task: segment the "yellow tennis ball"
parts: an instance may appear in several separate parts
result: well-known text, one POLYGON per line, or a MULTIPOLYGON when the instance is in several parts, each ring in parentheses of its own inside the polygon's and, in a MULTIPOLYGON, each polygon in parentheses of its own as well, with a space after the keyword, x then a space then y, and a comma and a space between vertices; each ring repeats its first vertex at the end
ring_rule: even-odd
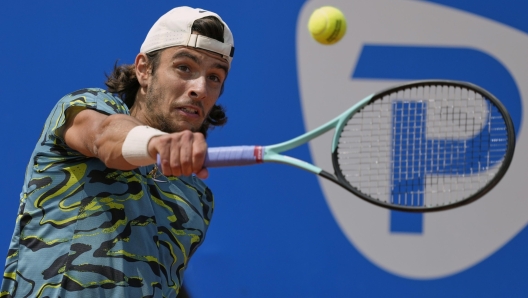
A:
POLYGON ((328 45, 338 42, 344 35, 346 31, 346 20, 342 12, 337 8, 330 6, 324 6, 315 10, 310 17, 308 24, 308 29, 314 39, 320 43, 328 45))

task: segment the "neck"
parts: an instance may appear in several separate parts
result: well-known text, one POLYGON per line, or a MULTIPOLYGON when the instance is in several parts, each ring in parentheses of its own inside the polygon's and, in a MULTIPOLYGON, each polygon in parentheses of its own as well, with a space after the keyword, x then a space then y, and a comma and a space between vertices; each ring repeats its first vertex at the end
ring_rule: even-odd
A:
POLYGON ((135 118, 148 125, 148 120, 146 116, 145 95, 143 91, 142 93, 142 88, 139 88, 134 103, 130 109, 130 115, 135 118))

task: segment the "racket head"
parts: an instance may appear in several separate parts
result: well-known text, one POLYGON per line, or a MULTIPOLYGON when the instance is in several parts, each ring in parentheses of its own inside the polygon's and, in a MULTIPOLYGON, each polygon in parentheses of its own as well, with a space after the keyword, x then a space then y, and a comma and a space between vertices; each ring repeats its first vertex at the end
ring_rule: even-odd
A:
POLYGON ((471 83, 445 80, 421 80, 393 87, 374 94, 361 108, 344 117, 335 130, 332 158, 337 183, 361 198, 371 203, 391 209, 414 212, 429 212, 459 207, 481 198, 499 182, 507 171, 513 157, 515 145, 515 131, 510 115, 501 102, 488 91, 471 83))

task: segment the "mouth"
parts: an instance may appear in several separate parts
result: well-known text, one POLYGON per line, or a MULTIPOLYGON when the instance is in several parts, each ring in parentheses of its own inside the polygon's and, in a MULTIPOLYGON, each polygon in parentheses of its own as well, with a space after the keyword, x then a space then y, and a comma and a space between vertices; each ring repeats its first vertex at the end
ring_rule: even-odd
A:
POLYGON ((201 115, 201 111, 199 107, 191 106, 183 106, 175 108, 182 113, 190 117, 198 117, 201 115))

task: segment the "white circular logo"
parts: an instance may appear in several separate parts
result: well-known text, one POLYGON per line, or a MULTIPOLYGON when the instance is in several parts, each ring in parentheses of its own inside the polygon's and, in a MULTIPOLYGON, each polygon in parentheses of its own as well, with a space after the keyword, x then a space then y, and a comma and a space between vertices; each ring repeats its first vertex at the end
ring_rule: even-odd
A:
MULTIPOLYGON (((330 3, 320 0, 313 0, 306 3, 300 13, 297 28, 297 52, 299 81, 304 120, 307 131, 318 127, 368 95, 402 82, 398 80, 381 80, 374 78, 353 78, 352 74, 360 58, 365 45, 384 46, 420 46, 444 48, 467 48, 484 54, 500 63, 514 79, 521 97, 528 96, 528 85, 522 83, 528 82, 528 61, 524 58, 528 50, 528 35, 504 25, 478 16, 438 5, 419 1, 371 0, 357 1, 335 0, 330 3), (342 10, 348 23, 346 36, 335 45, 321 45, 312 39, 307 29, 308 17, 317 7, 331 5, 342 10)), ((444 277, 467 269, 494 253, 524 228, 528 220, 528 200, 523 198, 525 178, 528 159, 523 153, 528 147, 527 141, 523 134, 526 130, 523 123, 518 134, 516 154, 508 172, 499 184, 484 197, 469 205, 448 211, 420 214, 420 228, 416 230, 398 230, 391 226, 391 211, 373 205, 361 200, 330 182, 320 179, 327 202, 337 222, 348 239, 367 259, 387 271, 403 277, 424 279, 444 277)), ((314 163, 325 170, 332 169, 330 150, 332 135, 329 133, 309 143, 314 163)), ((522 114, 528 113, 524 104, 522 114)), ((440 54, 437 59, 447 59, 440 54)))

